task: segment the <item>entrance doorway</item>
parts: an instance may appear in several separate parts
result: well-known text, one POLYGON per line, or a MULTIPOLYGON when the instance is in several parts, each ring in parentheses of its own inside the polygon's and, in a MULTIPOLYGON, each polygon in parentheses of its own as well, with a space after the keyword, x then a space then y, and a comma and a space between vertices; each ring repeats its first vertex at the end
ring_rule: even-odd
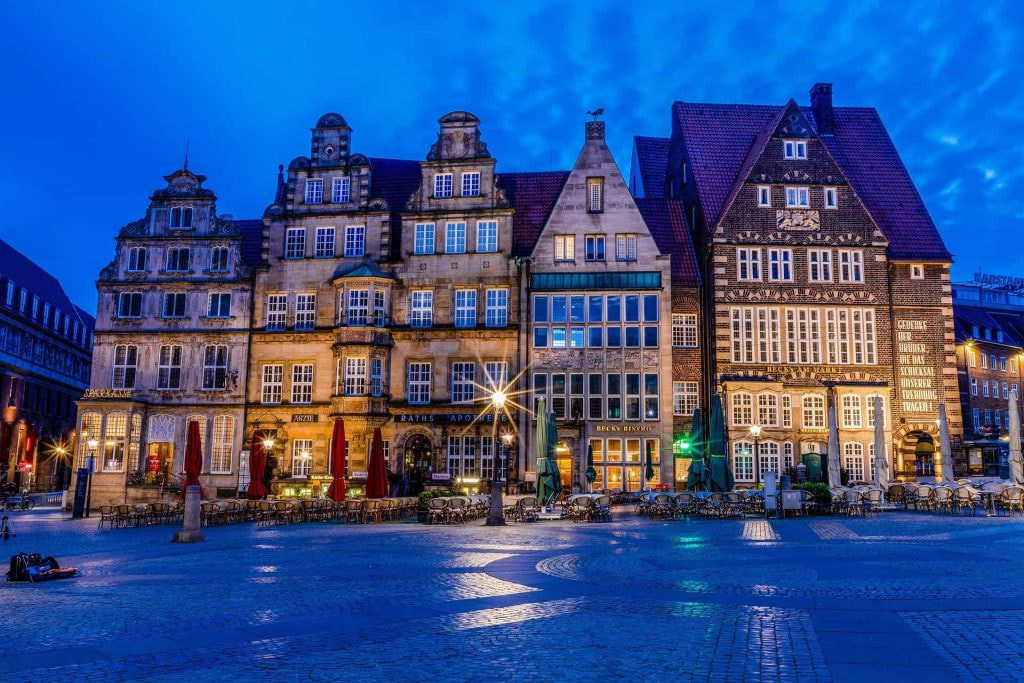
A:
POLYGON ((933 437, 926 432, 916 431, 908 434, 904 439, 902 451, 904 459, 904 472, 908 474, 912 473, 915 477, 926 476, 935 476, 935 456, 936 450, 933 437))
POLYGON ((166 485, 169 481, 173 456, 173 444, 168 442, 149 443, 145 467, 145 480, 147 484, 166 485))
POLYGON ((404 455, 404 473, 408 483, 410 495, 418 495, 432 479, 432 466, 433 458, 431 441, 425 436, 421 435, 414 435, 406 443, 404 455))

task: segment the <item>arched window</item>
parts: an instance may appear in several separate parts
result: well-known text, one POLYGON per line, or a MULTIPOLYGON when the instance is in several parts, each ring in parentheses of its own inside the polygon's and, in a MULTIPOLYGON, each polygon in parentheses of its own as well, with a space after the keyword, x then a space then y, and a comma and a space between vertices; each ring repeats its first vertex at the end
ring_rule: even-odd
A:
POLYGON ((858 482, 865 481, 865 472, 864 449, 862 444, 857 442, 848 442, 843 445, 843 466, 848 474, 848 482, 858 482))
POLYGON ((233 438, 235 426, 235 421, 233 417, 228 415, 221 415, 214 418, 213 429, 210 470, 211 474, 229 474, 231 470, 231 457, 233 449, 233 438))
POLYGON ((842 415, 842 427, 849 429, 860 429, 862 426, 862 418, 861 401, 860 397, 854 394, 846 394, 841 397, 842 415))
POLYGON ((732 421, 735 426, 750 425, 753 423, 753 399, 751 393, 741 392, 737 392, 732 395, 732 421))
POLYGON ((769 393, 762 393, 758 395, 758 421, 761 426, 778 426, 778 398, 775 394, 769 393))
POLYGON ((818 394, 810 394, 804 396, 802 401, 803 413, 803 423, 805 428, 814 428, 816 429, 825 428, 826 424, 825 419, 825 401, 823 396, 818 394))
POLYGON ((119 472, 124 470, 125 445, 127 430, 127 414, 122 412, 107 414, 103 438, 100 447, 101 456, 99 469, 106 472, 119 472))
POLYGON ((78 456, 77 461, 78 467, 86 467, 88 456, 98 456, 98 445, 96 453, 91 450, 89 446, 89 441, 94 440, 99 443, 102 436, 101 431, 101 416, 97 413, 83 413, 80 420, 80 429, 78 439, 78 456))
POLYGON ((746 441, 738 441, 733 443, 733 468, 736 481, 753 481, 754 477, 753 460, 753 444, 746 441))

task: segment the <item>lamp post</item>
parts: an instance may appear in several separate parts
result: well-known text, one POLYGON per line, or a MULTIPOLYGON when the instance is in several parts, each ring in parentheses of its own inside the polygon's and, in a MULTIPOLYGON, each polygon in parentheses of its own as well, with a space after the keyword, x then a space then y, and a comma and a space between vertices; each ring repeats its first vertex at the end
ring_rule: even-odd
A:
POLYGON ((750 427, 750 434, 754 441, 754 477, 755 485, 760 483, 760 469, 759 446, 759 442, 761 431, 761 426, 756 424, 750 427))
MULTIPOLYGON (((265 486, 267 495, 269 496, 269 480, 265 479, 265 475, 267 467, 267 461, 271 456, 271 452, 275 444, 275 439, 267 437, 263 441, 263 445, 265 450, 264 467, 264 472, 258 473, 265 486)), ((250 480, 253 475, 250 471, 250 480)), ((335 476, 339 476, 336 473, 335 476)))
MULTIPOLYGON (((503 501, 500 477, 500 457, 492 468, 492 478, 490 494, 490 509, 488 518, 486 522, 486 526, 501 526, 505 525, 503 514, 503 501)), ((492 393, 490 399, 494 414, 494 424, 496 429, 507 398, 505 392, 501 389, 495 389, 492 393)), ((512 437, 509 433, 501 438, 501 447, 507 458, 507 448, 509 441, 504 437, 512 437)))
POLYGON ((88 473, 85 507, 84 513, 85 517, 89 517, 90 513, 91 491, 93 474, 95 470, 95 464, 96 454, 99 442, 94 436, 87 441, 88 451, 86 466, 88 473))

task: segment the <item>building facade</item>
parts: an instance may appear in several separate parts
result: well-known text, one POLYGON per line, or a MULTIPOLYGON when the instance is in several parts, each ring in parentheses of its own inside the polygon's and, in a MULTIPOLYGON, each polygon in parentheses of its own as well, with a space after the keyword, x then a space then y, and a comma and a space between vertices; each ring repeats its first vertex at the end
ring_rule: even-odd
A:
POLYGON ((71 453, 75 450, 76 403, 88 385, 94 318, 72 302, 56 279, 9 244, 0 239, 0 412, 0 483, 14 483, 19 489, 58 490, 68 487, 71 471, 71 453))
POLYGON ((216 195, 201 185, 206 178, 183 168, 165 177, 167 186, 154 192, 144 217, 123 226, 117 237, 114 258, 97 279, 98 309, 90 386, 79 403, 79 432, 76 465, 93 468, 91 505, 156 499, 165 486, 181 479, 184 466, 184 449, 188 422, 200 424, 203 459, 201 481, 207 496, 236 491, 243 433, 245 371, 249 348, 249 320, 252 285, 251 268, 245 257, 259 239, 260 223, 216 216, 216 195))

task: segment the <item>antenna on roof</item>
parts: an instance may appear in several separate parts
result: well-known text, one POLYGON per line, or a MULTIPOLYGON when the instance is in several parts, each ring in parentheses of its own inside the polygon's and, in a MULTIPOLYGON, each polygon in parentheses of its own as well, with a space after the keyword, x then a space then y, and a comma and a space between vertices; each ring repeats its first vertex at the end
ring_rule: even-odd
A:
POLYGON ((190 138, 187 138, 184 158, 184 162, 183 169, 188 171, 188 158, 189 152, 190 138))

